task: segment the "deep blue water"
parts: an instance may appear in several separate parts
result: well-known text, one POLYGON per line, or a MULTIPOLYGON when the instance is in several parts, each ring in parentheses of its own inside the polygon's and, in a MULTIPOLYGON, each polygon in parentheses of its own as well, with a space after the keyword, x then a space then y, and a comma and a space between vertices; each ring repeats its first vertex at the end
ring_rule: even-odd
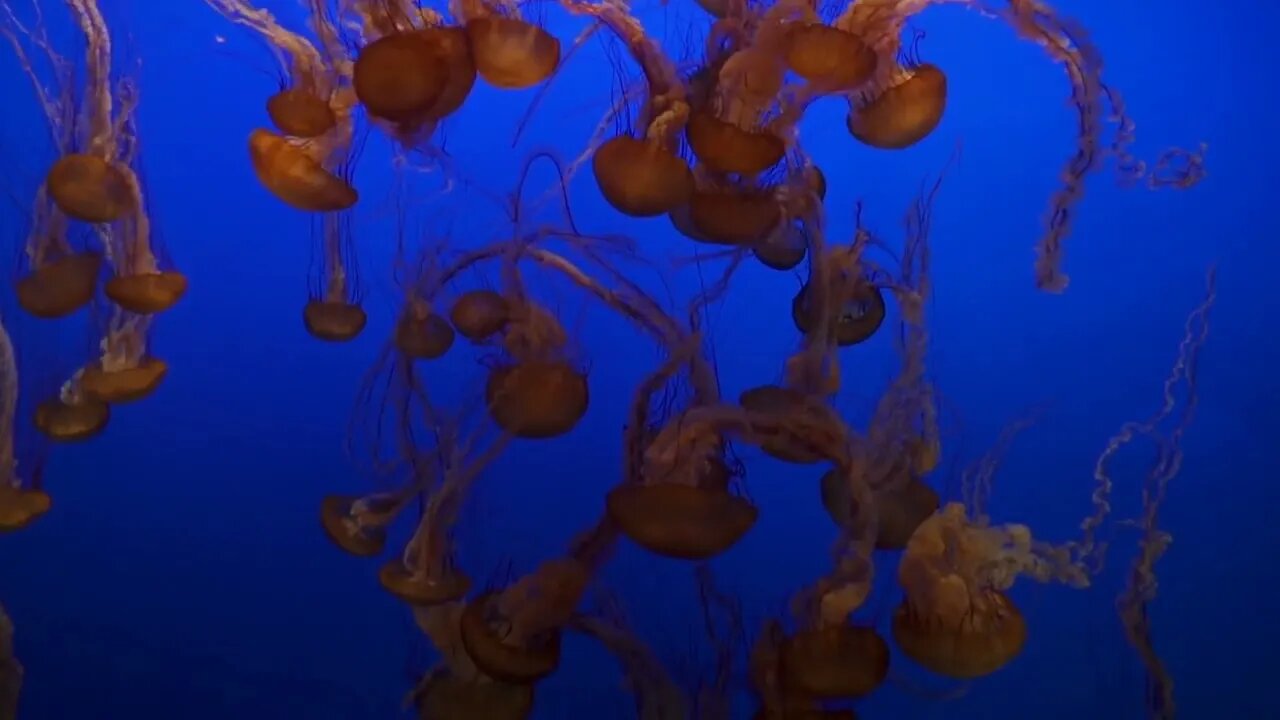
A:
MULTIPOLYGON (((153 220, 174 263, 191 278, 188 296, 155 324, 152 347, 172 368, 159 392, 141 403, 118 407, 105 434, 85 444, 49 448, 44 478, 55 509, 30 529, 0 538, 0 599, 17 626, 17 655, 27 668, 21 718, 395 718, 426 652, 410 613, 376 584, 377 564, 339 554, 315 521, 321 496, 372 489, 343 453, 356 391, 390 333, 399 299, 391 271, 397 231, 469 248, 510 234, 510 223, 492 198, 463 187, 439 197, 429 176, 415 178, 402 213, 396 208, 390 143, 374 131, 358 166, 355 235, 370 325, 354 343, 326 345, 306 335, 299 318, 309 283, 312 223, 257 184, 244 151, 248 131, 266 124, 262 101, 276 87, 265 47, 203 4, 102 1, 121 65, 140 61, 138 119, 153 220)), ((1032 248, 1076 131, 1063 70, 1000 24, 953 6, 923 12, 921 55, 948 70, 950 102, 941 126, 923 143, 902 152, 873 151, 847 136, 842 101, 820 101, 801 124, 804 146, 828 177, 827 234, 850 237, 856 200, 869 227, 900 243, 900 220, 924 179, 937 176, 962 142, 934 208, 930 367, 942 399, 944 459, 937 479, 983 454, 1006 424, 1041 404, 1045 413, 1013 446, 996 477, 993 519, 1027 523, 1046 540, 1070 540, 1087 508, 1094 459, 1117 426, 1154 410, 1188 312, 1201 300, 1207 265, 1218 262, 1218 300, 1200 370, 1201 404, 1160 520, 1175 542, 1158 566, 1160 593, 1151 608, 1154 640, 1175 681, 1182 718, 1268 718, 1280 623, 1273 622, 1278 464, 1271 439, 1280 425, 1275 274, 1280 159, 1272 125, 1275 12, 1231 3, 1063 1, 1055 5, 1088 28, 1137 126, 1137 154, 1208 142, 1207 179, 1186 192, 1120 189, 1109 166, 1090 178, 1066 247, 1071 286, 1062 296, 1037 292, 1031 280, 1032 248)), ((506 562, 517 576, 558 553, 597 518, 621 465, 619 428, 633 387, 657 360, 649 340, 560 281, 534 285, 579 340, 590 366, 591 406, 576 430, 551 442, 517 442, 483 475, 458 531, 459 560, 479 582, 495 581, 506 562)), ((861 717, 1135 718, 1144 716, 1144 671, 1124 639, 1114 607, 1136 534, 1121 527, 1108 568, 1087 591, 1020 581, 1012 593, 1031 626, 1026 649, 1002 671, 967 685, 930 676, 895 654, 889 681, 857 706, 861 717)), ((515 148, 510 138, 535 92, 502 92, 480 83, 445 132, 454 163, 496 198, 510 194, 531 149, 575 157, 609 104, 612 68, 594 40, 564 64, 515 148)), ((712 563, 720 586, 739 597, 750 625, 783 610, 790 591, 826 572, 834 529, 818 501, 816 472, 743 451, 760 522, 742 542, 712 563)), ((710 317, 724 395, 776 379, 795 338, 788 307, 800 279, 748 263, 710 317)), ((696 622, 691 566, 650 556, 624 541, 599 580, 620 595, 638 632, 674 667, 696 622)), ((569 634, 560 670, 537 687, 537 718, 627 717, 631 707, 615 664, 591 641, 569 634)), ((21 205, 52 156, 30 85, 8 48, 0 56, 5 101, 0 179, 21 205)), ((83 319, 51 325, 20 319, 7 286, 2 307, 24 363, 24 392, 48 391, 59 358, 84 349, 83 319)), ((584 230, 631 234, 650 258, 686 256, 694 249, 662 219, 632 221, 609 209, 585 170, 569 186, 573 213, 584 230)), ((866 417, 895 367, 890 332, 843 353, 845 384, 836 404, 855 424, 866 417)), ((680 48, 688 24, 706 22, 688 0, 636 7, 651 33, 680 48)), ((1150 454, 1138 449, 1118 462, 1117 515, 1136 513, 1138 481, 1150 454)), ((426 370, 427 383, 478 386, 481 369, 466 355, 426 370)), ((567 43, 586 23, 547 6, 545 25, 567 43)), ((79 48, 61 3, 49 2, 54 40, 79 48)), ((26 218, 6 204, 3 240, 20 242, 26 218)), ((676 298, 698 292, 697 273, 668 272, 676 298)), ((281 21, 302 29, 298 3, 274 0, 281 21)), ((553 185, 543 166, 530 175, 538 195, 553 185)), ((401 523, 387 545, 399 548, 411 530, 401 523)))

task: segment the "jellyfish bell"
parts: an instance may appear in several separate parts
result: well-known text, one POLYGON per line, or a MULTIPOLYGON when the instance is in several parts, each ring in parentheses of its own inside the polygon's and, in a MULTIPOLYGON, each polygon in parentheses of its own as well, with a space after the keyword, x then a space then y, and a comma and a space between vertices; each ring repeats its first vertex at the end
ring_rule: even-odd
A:
POLYGON ((479 669, 495 679, 511 684, 532 684, 552 674, 559 666, 561 650, 561 632, 557 629, 545 632, 520 645, 507 644, 492 627, 491 620, 497 613, 498 593, 486 592, 472 599, 463 611, 460 622, 462 642, 467 654, 479 669))
MULTIPOLYGON (((868 282, 859 282, 831 319, 834 325, 835 341, 838 346, 847 347, 861 343, 872 337, 885 320, 886 307, 882 289, 868 282)), ((802 333, 807 334, 813 331, 812 311, 807 304, 808 286, 807 282, 795 295, 792 302, 792 318, 797 329, 802 333)))
POLYGON ((42 319, 56 319, 72 314, 93 300, 103 260, 101 253, 85 251, 66 255, 50 262, 45 263, 24 276, 15 283, 15 290, 20 307, 33 316, 42 319))
POLYGON ((758 130, 745 130, 731 123, 721 120, 708 111, 698 110, 691 113, 685 128, 686 137, 693 152, 700 162, 717 173, 735 173, 748 176, 758 174, 778 163, 786 153, 786 146, 782 139, 770 132, 758 130))
MULTIPOLYGON (((875 548, 881 550, 899 550, 904 549, 914 531, 940 507, 939 495, 928 485, 917 478, 908 478, 905 482, 886 491, 877 493, 875 499, 875 511, 877 515, 877 533, 875 548)), ((838 527, 849 527, 852 521, 854 508, 847 478, 836 469, 823 474, 820 483, 820 491, 823 507, 838 527)))
POLYGON ((858 140, 869 146, 882 149, 904 149, 915 144, 929 135, 940 123, 946 105, 947 83, 945 74, 933 64, 922 64, 916 67, 904 70, 904 79, 897 80, 886 89, 872 96, 868 101, 852 106, 847 117, 848 130, 858 140))
POLYGON ((267 113, 275 127, 287 136, 311 139, 320 137, 337 127, 338 119, 327 99, 310 90, 300 87, 292 87, 283 89, 269 97, 266 104, 267 113))
POLYGON ((527 360, 499 367, 490 371, 486 385, 486 402, 491 418, 503 431, 524 439, 549 439, 565 434, 574 428, 586 413, 589 401, 587 377, 567 363, 560 361, 527 360))
POLYGON ((304 306, 303 319, 305 329, 312 337, 329 342, 346 342, 354 339, 361 333, 367 322, 367 314, 358 304, 338 301, 311 300, 304 306))
POLYGON ((395 558, 383 565, 379 572, 379 582, 384 589, 407 604, 418 607, 437 605, 462 599, 471 588, 471 579, 464 573, 452 569, 442 573, 415 572, 406 567, 401 558, 395 558))
POLYGON ((440 315, 424 308, 420 309, 412 301, 397 323, 394 336, 394 342, 398 350, 410 358, 427 360, 439 358, 446 354, 455 341, 455 332, 452 326, 440 315))
POLYGON ((800 631, 786 638, 782 643, 779 654, 779 673, 782 687, 791 693, 820 700, 843 700, 863 697, 877 688, 887 676, 889 663, 889 646, 873 628, 853 625, 836 625, 800 631))
POLYGON ((762 264, 771 269, 784 272, 798 267, 807 255, 807 243, 803 223, 793 222, 783 222, 764 240, 753 246, 753 254, 762 264))
POLYGON ((145 315, 163 312, 171 308, 185 295, 188 285, 187 277, 183 273, 175 271, 159 271, 155 272, 127 275, 117 275, 108 280, 104 287, 104 294, 120 308, 136 314, 145 315))
POLYGON ((554 73, 560 61, 560 41, 538 26, 518 18, 495 15, 472 18, 466 23, 465 28, 477 72, 486 82, 500 89, 524 89, 541 83, 554 73))
POLYGON ((794 73, 827 92, 851 91, 865 84, 872 76, 878 63, 874 50, 857 35, 822 23, 797 22, 788 24, 784 44, 784 56, 788 66, 794 73))
POLYGON ((115 165, 97 156, 75 153, 61 156, 47 172, 46 185, 50 196, 62 212, 75 219, 90 223, 107 223, 119 220, 135 210, 135 197, 127 174, 115 165))
POLYGON ((101 362, 91 363, 83 368, 79 381, 81 389, 87 396, 108 404, 117 404, 137 401, 149 396, 156 390, 167 374, 168 367, 165 361, 152 357, 145 357, 132 366, 121 368, 105 368, 101 362))
POLYGON ((255 173, 262 185, 283 202, 297 209, 310 212, 334 212, 351 208, 359 200, 356 190, 344 180, 327 171, 301 147, 270 131, 259 128, 250 133, 249 145, 250 155, 255 173))
POLYGON ((650 217, 664 214, 687 203, 694 192, 693 174, 684 160, 657 142, 620 135, 605 142, 594 153, 592 159, 593 172, 602 194, 612 207, 626 215, 634 217, 650 217))
POLYGON ((440 94, 425 116, 428 121, 440 120, 456 112, 464 103, 475 83, 477 72, 466 29, 455 26, 436 26, 417 30, 436 52, 445 66, 447 79, 440 94))
POLYGON ((76 442, 89 439, 101 433, 107 426, 110 415, 109 405, 102 401, 83 395, 72 402, 56 396, 38 404, 34 412, 33 424, 39 432, 55 442, 76 442))
POLYGON ((440 98, 448 83, 449 66, 440 52, 431 44, 428 36, 417 31, 385 35, 370 43, 360 50, 353 67, 352 82, 356 96, 371 116, 397 123, 415 123, 424 119, 440 98))
POLYGON ((493 680, 463 679, 446 670, 432 673, 420 686, 415 695, 415 704, 420 720, 469 720, 473 719, 496 720, 523 720, 529 716, 533 707, 535 686, 527 684, 514 684, 493 680))
POLYGON ((650 552, 670 558, 700 561, 719 555, 734 545, 755 525, 759 512, 753 504, 729 491, 729 469, 716 458, 706 464, 695 484, 659 481, 622 484, 606 495, 606 509, 610 517, 631 540, 650 552))
POLYGON ((698 235, 712 243, 737 246, 751 246, 767 238, 782 221, 782 212, 770 191, 758 189, 736 189, 698 189, 693 192, 688 205, 689 220, 698 235))
POLYGON ((0 483, 0 533, 13 532, 27 528, 49 512, 52 505, 51 497, 42 490, 11 485, 0 483))
POLYGON ((498 293, 491 290, 472 290, 464 293, 457 298, 450 309, 450 319, 457 332, 473 342, 486 340, 501 331, 506 325, 510 316, 510 308, 507 300, 498 293))
POLYGON ((1007 540, 1007 531, 970 525, 961 504, 951 503, 922 523, 909 540, 897 573, 906 599, 895 611, 891 625, 893 638, 906 657, 936 674, 959 679, 974 679, 997 671, 1019 655, 1026 641, 1027 625, 1016 605, 983 574, 990 572, 1000 548, 994 546, 1007 540))
POLYGON ((381 553, 385 545, 385 529, 381 527, 360 527, 352 518, 353 508, 358 499, 352 496, 330 495, 323 499, 320 510, 321 525, 327 537, 340 549, 356 557, 372 557, 381 553))

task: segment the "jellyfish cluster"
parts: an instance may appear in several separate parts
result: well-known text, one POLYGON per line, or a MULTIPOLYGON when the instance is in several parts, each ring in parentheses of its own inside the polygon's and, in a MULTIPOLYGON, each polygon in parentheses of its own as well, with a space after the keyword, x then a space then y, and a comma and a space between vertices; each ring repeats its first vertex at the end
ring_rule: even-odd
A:
MULTIPOLYGON (((291 28, 254 0, 205 0, 216 19, 264 41, 278 62, 279 87, 262 101, 259 127, 220 129, 246 138, 245 162, 267 193, 312 221, 318 261, 300 321, 317 342, 342 344, 363 335, 367 325, 353 211, 366 202, 354 175, 367 133, 383 133, 396 147, 397 164, 451 172, 441 135, 479 82, 502 91, 545 87, 590 34, 616 40, 618 62, 639 69, 574 159, 530 154, 509 209, 510 231, 468 246, 400 235, 395 248, 396 319, 361 384, 347 435, 356 470, 349 494, 317 497, 318 529, 338 551, 380 563, 377 583, 410 610, 437 658, 409 694, 420 718, 522 718, 534 712, 537 686, 559 668, 564 633, 581 633, 616 657, 640 718, 735 718, 735 679, 747 677, 757 719, 846 718, 887 680, 893 646, 911 663, 945 679, 978 680, 1013 662, 1029 641, 1028 621, 1008 592, 1021 579, 1089 589, 1110 547, 1102 534, 1122 522, 1141 528, 1136 556, 1118 604, 1126 633, 1148 669, 1152 717, 1173 716, 1172 680, 1154 651, 1146 608, 1156 595, 1154 567, 1170 542, 1157 520, 1196 401, 1196 365, 1216 293, 1212 271, 1204 300, 1190 315, 1156 414, 1122 426, 1107 442, 1081 495, 1092 503, 1076 538, 1052 541, 1022 523, 991 519, 987 505, 1001 457, 1026 422, 1015 422, 964 474, 959 497, 944 494, 938 391, 929 375, 932 222, 940 177, 911 201, 898 242, 859 223, 847 240, 827 237, 826 176, 801 144, 800 122, 813 103, 835 95, 847 103, 848 142, 900 153, 937 131, 949 101, 946 67, 926 61, 909 25, 932 5, 956 4, 1004 25, 1064 68, 1079 131, 1036 244, 1035 286, 1053 294, 1067 289, 1062 250, 1086 179, 1111 162, 1124 183, 1188 189, 1204 175, 1202 150, 1170 149, 1147 163, 1129 152, 1134 127, 1084 28, 1040 0, 857 0, 825 6, 804 0, 698 0, 691 29, 703 46, 680 57, 647 30, 625 0, 560 0, 559 8, 588 31, 563 41, 543 26, 539 8, 504 0, 305 0, 305 23, 291 28), (465 505, 498 458, 520 445, 560 440, 583 422, 593 399, 585 342, 537 290, 545 276, 568 284, 656 346, 660 360, 630 392, 617 478, 599 478, 600 513, 559 555, 497 585, 476 582, 488 570, 460 564, 453 542, 465 505), (719 587, 709 562, 734 547, 766 512, 744 491, 743 478, 757 451, 807 479, 837 533, 827 573, 792 591, 788 611, 747 635, 739 605, 719 587), (600 577, 621 542, 691 567, 716 670, 690 689, 630 626, 623 600, 600 577), (734 274, 748 262, 802 278, 789 309, 798 341, 771 377, 733 397, 722 392, 707 310, 735 291, 734 274), (563 191, 551 201, 530 199, 523 182, 538 162, 554 166, 562 190, 586 166, 602 199, 620 215, 669 224, 714 277, 689 298, 659 297, 634 275, 648 255, 640 238, 580 230, 563 191), (834 402, 862 344, 890 333, 898 362, 867 423, 853 423, 834 402), (1113 518, 1111 458, 1137 438, 1157 444, 1138 518, 1113 518), (852 619, 877 591, 876 576, 890 577, 902 600, 883 627, 852 619), (484 356, 477 378, 441 373, 432 364, 469 348, 484 356), (560 203, 563 219, 532 226, 533 209, 560 203), (388 548, 397 522, 413 528, 407 543, 388 548)), ((55 508, 38 454, 16 440, 26 427, 57 447, 108 434, 111 407, 144 400, 162 385, 168 365, 148 350, 154 323, 187 294, 187 282, 150 219, 135 110, 144 99, 134 66, 120 62, 98 0, 0 1, 0 31, 29 79, 55 151, 29 198, 27 230, 12 284, 19 312, 47 325, 86 315, 96 351, 67 358, 76 368, 47 389, 23 382, 31 406, 19 405, 19 352, 0 324, 0 532, 23 531, 55 508), (62 5, 79 36, 47 29, 62 5)), ((20 674, 6 617, 0 613, 0 712, 16 702, 20 674)))

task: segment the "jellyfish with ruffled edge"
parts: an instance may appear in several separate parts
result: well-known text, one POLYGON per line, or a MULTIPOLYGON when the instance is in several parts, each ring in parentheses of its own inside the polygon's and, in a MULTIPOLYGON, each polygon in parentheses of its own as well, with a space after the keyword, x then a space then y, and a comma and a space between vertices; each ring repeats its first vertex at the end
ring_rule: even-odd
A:
POLYGON ((464 602, 452 602, 443 604, 415 607, 414 612, 416 623, 440 654, 441 660, 424 674, 410 696, 421 720, 470 720, 475 717, 490 720, 523 720, 531 714, 535 688, 533 684, 509 683, 494 679, 478 669, 467 653, 462 639, 461 618, 465 610, 464 602))
POLYGON ((468 656, 482 672, 498 680, 514 684, 533 684, 551 674, 560 666, 562 628, 570 619, 592 579, 610 556, 618 536, 618 531, 607 518, 576 538, 565 556, 543 562, 538 568, 502 589, 485 592, 469 600, 461 618, 461 639, 468 656))
POLYGON ((598 642, 620 665, 625 679, 624 684, 634 699, 637 718, 644 720, 686 720, 693 717, 683 692, 647 644, 630 628, 620 599, 614 593, 601 589, 595 593, 590 610, 574 613, 566 627, 588 636, 598 642))
MULTIPOLYGON (((1020 654, 1026 639, 1026 621, 1006 592, 1020 576, 1084 588, 1102 568, 1108 544, 1097 540, 1098 532, 1110 514, 1113 482, 1108 465, 1115 453, 1138 437, 1152 436, 1160 451, 1146 479, 1143 496, 1143 514, 1137 524, 1146 531, 1139 541, 1140 552, 1130 576, 1130 585, 1119 604, 1131 639, 1150 664, 1150 640, 1143 635, 1142 604, 1154 591, 1152 565, 1168 539, 1152 531, 1152 521, 1164 498, 1167 484, 1180 468, 1180 441, 1188 426, 1196 403, 1195 367, 1208 332, 1208 314, 1216 297, 1211 273, 1207 296, 1188 318, 1175 362, 1164 382, 1161 407, 1146 420, 1127 423, 1110 439, 1094 466, 1093 511, 1080 522, 1081 538, 1058 545, 1032 539, 1031 528, 1019 524, 991 525, 985 512, 993 474, 1018 425, 1005 432, 991 451, 965 479, 962 502, 951 502, 923 523, 910 538, 897 574, 906 598, 894 615, 892 626, 894 640, 909 658, 932 672, 955 678, 976 678, 995 672, 1020 654), (1178 384, 1188 386, 1184 411, 1175 416, 1178 384), (1159 425, 1174 416, 1178 424, 1168 433, 1160 432, 1159 425)), ((1169 682, 1158 663, 1152 665, 1155 683, 1169 682)), ((1159 688, 1159 703, 1172 702, 1168 684, 1159 688)))
POLYGON ((0 607, 0 718, 16 718, 24 671, 23 667, 15 657, 14 644, 14 630, 12 622, 2 607, 0 607))
MULTIPOLYGON (((50 195, 47 181, 42 181, 38 186, 30 215, 25 250, 14 286, 20 306, 34 317, 49 319, 64 317, 89 304, 95 295, 103 260, 100 252, 92 249, 77 249, 71 240, 69 218, 50 195)), ((79 139, 76 132, 78 117, 76 71, 74 65, 58 52, 49 36, 39 4, 34 5, 34 20, 21 21, 8 3, 0 3, 0 32, 11 45, 24 72, 31 81, 56 153, 61 157, 72 155, 79 139), (49 80, 42 79, 42 67, 49 80)))
MULTIPOLYGON (((685 85, 675 65, 658 43, 652 40, 622 0, 562 0, 562 4, 569 12, 596 18, 616 36, 640 68, 645 78, 638 125, 642 134, 638 138, 630 127, 625 127, 612 137, 590 150, 593 174, 603 196, 618 211, 633 217, 649 217, 664 214, 687 203, 693 191, 693 178, 687 162, 680 156, 680 137, 689 113, 685 85)), ((623 97, 607 118, 628 125, 630 97, 623 97)))
POLYGON ((548 79, 559 67, 561 51, 559 40, 538 25, 523 18, 518 4, 511 0, 449 0, 449 12, 465 29, 476 71, 481 78, 496 88, 515 90, 532 87, 548 79))
MULTIPOLYGON (((8 331, 0 319, 0 533, 20 530, 32 524, 48 512, 51 506, 51 498, 40 486, 40 478, 36 468, 19 467, 16 450, 17 442, 17 418, 19 383, 17 357, 8 331)), ((3 670, 7 656, 3 651, 3 637, 0 637, 0 679, 4 675, 3 670)))
POLYGON ((345 45, 326 14, 317 7, 311 16, 321 47, 299 34, 282 26, 270 12, 256 7, 246 0, 205 0, 216 12, 258 34, 275 53, 282 75, 282 90, 267 103, 268 113, 279 132, 263 128, 252 130, 248 139, 249 158, 259 183, 284 203, 303 212, 334 212, 348 209, 357 203, 358 195, 348 175, 334 173, 342 168, 354 138, 354 109, 357 101, 349 80, 352 72, 345 45))
POLYGON ((958 4, 1008 24, 1020 38, 1036 44, 1065 68, 1071 87, 1071 102, 1077 110, 1079 128, 1075 151, 1061 174, 1062 187, 1051 197, 1046 230, 1036 246, 1035 279, 1038 289, 1061 293, 1069 282, 1062 268, 1063 242, 1069 231, 1074 207, 1083 195, 1086 176, 1099 169, 1106 156, 1114 157, 1122 183, 1131 184, 1144 180, 1149 187, 1191 188, 1203 175, 1203 145, 1197 152, 1176 148, 1164 151, 1151 166, 1131 154, 1128 149, 1134 139, 1133 122, 1128 116, 1120 93, 1102 81, 1103 59, 1081 25, 1061 16, 1040 0, 1014 0, 998 3, 987 0, 860 0, 851 4, 833 25, 870 40, 882 62, 869 86, 850 94, 849 130, 865 142, 890 147, 907 146, 934 129, 945 107, 946 85, 943 71, 927 63, 908 68, 892 61, 900 50, 902 29, 909 19, 932 5, 958 4), (1109 126, 1113 130, 1109 142, 1103 139, 1109 126))

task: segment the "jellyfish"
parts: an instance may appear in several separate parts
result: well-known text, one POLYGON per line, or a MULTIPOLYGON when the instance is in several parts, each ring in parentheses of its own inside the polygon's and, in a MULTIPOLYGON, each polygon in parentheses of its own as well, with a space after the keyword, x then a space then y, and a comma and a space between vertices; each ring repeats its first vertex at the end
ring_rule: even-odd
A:
POLYGON ((13 637, 14 633, 12 622, 1 606, 0 608, 0 718, 11 720, 17 719, 17 711, 24 672, 23 667, 15 657, 13 637))
POLYGON ((486 675, 472 662, 464 647, 460 625, 465 606, 460 602, 415 607, 414 614, 419 627, 440 653, 441 661, 424 674, 411 696, 421 720, 468 720, 472 718, 485 718, 495 720, 525 720, 532 712, 535 685, 503 682, 486 675))
POLYGON ((384 564, 378 576, 384 589, 412 606, 427 606, 462 600, 471 587, 470 576, 456 567, 453 555, 452 530, 473 482, 506 448, 511 436, 503 434, 473 452, 468 451, 480 445, 479 431, 464 439, 454 439, 455 425, 439 434, 439 453, 444 465, 442 483, 428 491, 425 506, 414 534, 406 546, 403 555, 384 564))
POLYGON ((450 306, 449 319, 458 334, 473 342, 484 342, 502 331, 507 323, 510 311, 506 300, 500 293, 487 289, 465 291, 459 295, 450 306))
POLYGON ((1103 58, 1082 27, 1059 14, 1040 0, 1014 0, 1005 4, 985 0, 859 0, 849 5, 833 26, 869 39, 881 61, 870 83, 850 94, 849 130, 861 140, 877 147, 907 147, 930 133, 940 121, 946 102, 946 77, 940 68, 915 60, 915 49, 908 49, 905 65, 894 61, 900 48, 902 28, 910 18, 933 4, 959 4, 1006 23, 1020 38, 1036 44, 1064 67, 1071 85, 1071 102, 1077 110, 1079 131, 1075 149, 1061 176, 1062 187, 1050 198, 1047 226, 1036 247, 1035 282, 1039 289, 1055 293, 1066 290, 1069 278, 1062 270, 1063 242, 1070 229, 1072 209, 1082 197, 1087 176, 1099 169, 1105 157, 1115 157, 1121 180, 1128 185, 1145 180, 1150 187, 1191 188, 1203 175, 1203 148, 1198 152, 1175 148, 1164 151, 1150 167, 1127 150, 1135 136, 1120 93, 1102 81, 1103 58), (1104 135, 1109 127, 1113 133, 1109 143, 1104 145, 1104 135))
MULTIPOLYGON (((16 422, 19 381, 17 361, 11 337, 0 320, 0 533, 23 529, 33 523, 48 512, 51 506, 51 497, 39 487, 38 476, 25 480, 21 477, 16 454, 16 422)), ((0 679, 5 676, 4 668, 11 653, 5 653, 4 623, 6 619, 0 612, 0 679)), ((0 693, 0 709, 4 706, 5 693, 0 693)), ((31 469, 25 467, 22 472, 31 473, 31 469)))
MULTIPOLYGON (((69 315, 88 304, 95 296, 102 263, 102 253, 91 249, 77 250, 70 241, 68 216, 51 197, 48 182, 42 181, 36 190, 23 257, 26 265, 14 284, 19 306, 37 318, 54 319, 69 315)), ((70 155, 78 140, 76 132, 78 107, 75 68, 54 46, 49 37, 39 5, 35 5, 34 21, 23 23, 7 3, 0 3, 0 32, 11 45, 23 70, 31 81, 55 150, 60 157, 70 155), (48 85, 41 77, 41 63, 50 77, 48 85)))
POLYGON ((318 224, 315 254, 319 254, 318 273, 312 280, 310 298, 303 310, 303 323, 308 333, 318 339, 331 342, 347 342, 357 337, 366 325, 367 316, 361 305, 361 289, 359 284, 358 263, 353 238, 353 220, 348 210, 323 214, 318 224))
POLYGON ((363 43, 352 64, 352 84, 357 97, 372 117, 386 128, 403 146, 412 147, 434 130, 436 123, 461 107, 473 87, 477 73, 465 28, 446 25, 439 13, 412 3, 357 0, 351 8, 360 17, 363 43))
POLYGON ((685 86, 674 64, 659 45, 646 35, 643 27, 621 0, 565 0, 563 4, 572 13, 596 17, 610 29, 627 48, 645 76, 646 88, 639 125, 644 135, 638 139, 629 132, 616 135, 597 147, 592 154, 592 168, 598 185, 606 200, 618 211, 634 217, 649 217, 666 213, 687 203, 693 191, 693 177, 686 162, 679 156, 679 134, 683 129, 689 113, 685 86))
POLYGON ((826 180, 820 169, 807 159, 793 164, 795 169, 785 186, 789 192, 794 188, 799 190, 795 203, 784 203, 789 212, 770 234, 753 247, 753 254, 762 264, 773 270, 788 271, 797 267, 806 257, 809 243, 807 234, 822 221, 821 206, 826 194, 826 180))
POLYGON ((571 618, 589 583, 611 552, 618 532, 606 518, 575 539, 566 556, 545 561, 534 571, 501 590, 485 592, 470 599, 461 617, 461 639, 468 656, 482 672, 498 680, 514 684, 533 684, 554 672, 559 667, 561 647, 561 630, 571 618))
POLYGON ((101 355, 97 360, 85 365, 78 374, 78 383, 81 391, 91 398, 110 404, 134 402, 149 396, 156 390, 167 374, 168 366, 166 362, 153 356, 149 351, 151 322, 149 317, 117 310, 111 315, 100 343, 101 355))
POLYGON ((517 90, 531 87, 548 79, 556 70, 560 61, 560 41, 539 26, 522 18, 517 4, 508 0, 496 2, 483 2, 479 0, 451 0, 449 5, 450 13, 464 25, 476 71, 480 77, 496 88, 517 90))

